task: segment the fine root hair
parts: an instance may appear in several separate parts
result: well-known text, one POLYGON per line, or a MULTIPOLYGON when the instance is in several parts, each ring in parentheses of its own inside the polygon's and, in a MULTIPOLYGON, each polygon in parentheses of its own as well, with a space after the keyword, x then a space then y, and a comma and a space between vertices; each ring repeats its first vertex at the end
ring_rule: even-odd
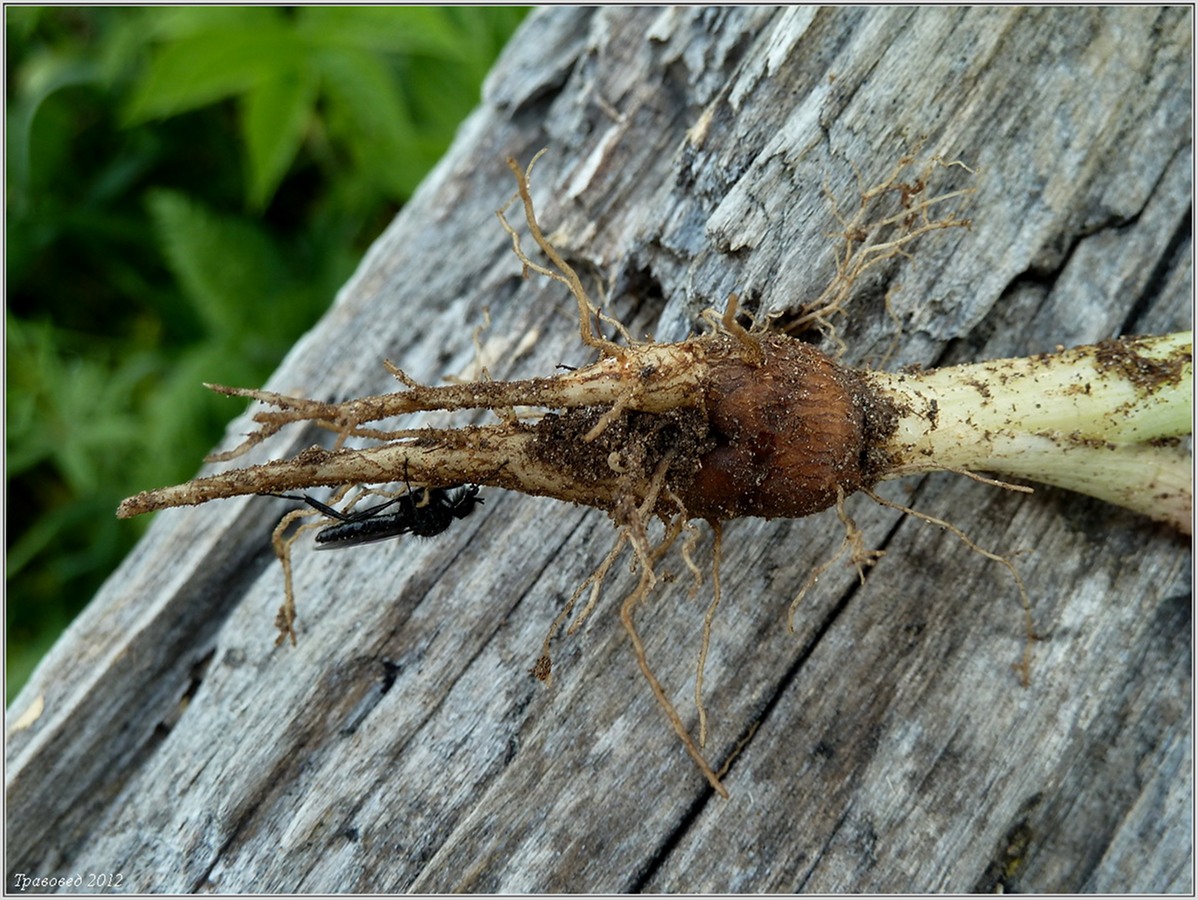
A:
MULTIPOLYGON (((934 193, 930 186, 938 170, 959 168, 972 175, 978 174, 963 162, 934 155, 916 169, 919 146, 903 156, 885 177, 870 186, 857 171, 858 189, 854 203, 839 203, 825 181, 824 192, 840 230, 828 236, 840 239, 835 254, 836 273, 820 295, 787 321, 782 330, 792 335, 815 330, 828 337, 832 343, 834 356, 843 355, 847 348, 838 335, 835 322, 844 315, 853 295, 854 285, 866 272, 894 257, 911 258, 911 245, 921 237, 937 230, 971 227, 971 220, 944 206, 951 201, 973 194, 975 188, 960 188, 934 193), (882 201, 888 197, 895 201, 889 209, 881 209, 882 201)), ((891 294, 888 290, 886 297, 886 310, 893 322, 899 324, 891 306, 891 294)))
MULTIPOLYGON (((944 520, 883 498, 871 489, 863 488, 863 492, 878 504, 904 513, 948 531, 974 552, 987 559, 998 563, 1007 569, 1014 581, 1018 591, 1025 627, 1025 641, 1021 659, 1013 665, 1024 688, 1030 685, 1034 641, 1040 639, 1036 631, 1030 598, 1023 580, 1011 558, 982 548, 973 541, 958 527, 944 520)), ((1019 486, 998 483, 1002 486, 1018 490, 1019 486)), ((992 481, 979 476, 978 481, 992 481)))

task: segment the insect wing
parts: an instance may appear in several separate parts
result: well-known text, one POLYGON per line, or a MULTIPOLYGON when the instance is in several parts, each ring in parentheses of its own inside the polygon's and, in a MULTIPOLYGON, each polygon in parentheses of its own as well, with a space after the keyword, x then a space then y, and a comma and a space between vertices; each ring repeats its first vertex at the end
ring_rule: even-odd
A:
POLYGON ((446 488, 436 488, 423 493, 422 502, 417 502, 418 492, 411 491, 384 504, 351 514, 341 513, 307 497, 306 501, 315 508, 340 521, 319 531, 316 536, 317 549, 334 549, 382 541, 405 534, 412 534, 422 537, 431 537, 445 532, 455 519, 465 518, 483 499, 477 496, 479 489, 476 484, 446 488), (394 504, 399 504, 394 512, 381 514, 382 510, 394 504))
POLYGON ((410 514, 403 512, 385 515, 378 515, 368 518, 343 522, 325 528, 318 532, 315 539, 318 550, 336 549, 383 541, 412 531, 412 524, 410 514))

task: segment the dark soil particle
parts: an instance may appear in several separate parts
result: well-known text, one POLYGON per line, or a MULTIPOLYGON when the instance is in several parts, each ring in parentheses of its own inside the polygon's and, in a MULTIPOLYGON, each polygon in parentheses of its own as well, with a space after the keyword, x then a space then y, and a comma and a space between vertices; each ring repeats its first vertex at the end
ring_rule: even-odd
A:
POLYGON ((1096 345, 1095 359, 1097 368, 1101 371, 1114 370, 1140 390, 1150 393, 1161 386, 1177 384, 1184 373, 1186 365, 1192 361, 1192 353, 1176 352, 1163 359, 1155 359, 1143 356, 1138 351, 1136 338, 1121 338, 1103 341, 1096 345))

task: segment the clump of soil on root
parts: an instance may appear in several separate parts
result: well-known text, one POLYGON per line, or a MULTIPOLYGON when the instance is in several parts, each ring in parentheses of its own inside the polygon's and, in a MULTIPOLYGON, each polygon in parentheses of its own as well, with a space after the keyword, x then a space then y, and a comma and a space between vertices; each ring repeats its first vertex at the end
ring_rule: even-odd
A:
MULTIPOLYGON (((671 456, 665 484, 676 490, 678 486, 693 483, 704 456, 717 445, 702 410, 693 408, 679 409, 662 414, 627 412, 610 421, 592 440, 585 437, 594 431, 608 410, 594 406, 546 414, 536 423, 533 453, 544 464, 555 468, 577 484, 598 486, 612 481, 647 482, 666 457, 671 456)), ((662 508, 663 515, 676 511, 662 508)))

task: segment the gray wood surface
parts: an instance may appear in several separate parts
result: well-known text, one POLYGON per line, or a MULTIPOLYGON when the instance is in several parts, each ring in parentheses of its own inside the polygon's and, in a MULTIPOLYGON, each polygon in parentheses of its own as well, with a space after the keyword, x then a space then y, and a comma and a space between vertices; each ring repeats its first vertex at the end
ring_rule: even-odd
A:
MULTIPOLYGON (((267 539, 285 503, 250 497, 166 512, 54 650, 7 713, 7 878, 120 873, 122 889, 148 891, 970 891, 1193 891, 1190 541, 1100 502, 1047 488, 1025 497, 945 474, 891 485, 886 495, 957 523, 980 545, 1018 555, 1041 633, 1029 688, 1011 671, 1024 641, 1016 594, 1007 573, 938 529, 854 497, 849 509, 885 557, 860 586, 848 567, 827 572, 787 633, 784 613, 808 571, 832 551, 842 532, 832 511, 801 521, 731 522, 725 530, 724 593, 706 670, 710 757, 719 765, 754 726, 727 775, 730 801, 715 796, 677 742, 639 673, 615 606, 636 581, 622 563, 589 625, 557 646, 552 690, 528 676, 549 621, 610 546, 612 527, 601 513, 489 490, 486 507, 442 536, 329 553, 297 552, 300 645, 273 646, 282 579, 267 539)), ((564 288, 524 280, 492 213, 513 190, 502 159, 550 148, 533 180, 543 219, 573 263, 607 282, 613 313, 664 340, 687 334, 701 309, 738 290, 758 308, 793 309, 815 296, 832 273, 835 227, 821 186, 851 197, 855 176, 881 177, 914 142, 976 166, 971 230, 935 234, 864 287, 843 328, 850 363, 878 361, 896 333, 880 302, 889 286, 904 335, 888 365, 930 365, 1036 352, 1111 336, 1192 328, 1192 9, 765 8, 549 10, 532 16, 499 63, 451 151, 376 245, 323 321, 297 345, 268 386, 330 399, 389 389, 384 356, 429 383, 471 367, 471 333, 489 307, 493 325, 482 337, 493 378, 528 377, 586 361, 564 288)), ((653 596, 638 616, 651 660, 689 723, 694 663, 705 605, 682 577, 653 596)), ((241 462, 278 458, 312 443, 313 432, 281 433, 241 462)))

